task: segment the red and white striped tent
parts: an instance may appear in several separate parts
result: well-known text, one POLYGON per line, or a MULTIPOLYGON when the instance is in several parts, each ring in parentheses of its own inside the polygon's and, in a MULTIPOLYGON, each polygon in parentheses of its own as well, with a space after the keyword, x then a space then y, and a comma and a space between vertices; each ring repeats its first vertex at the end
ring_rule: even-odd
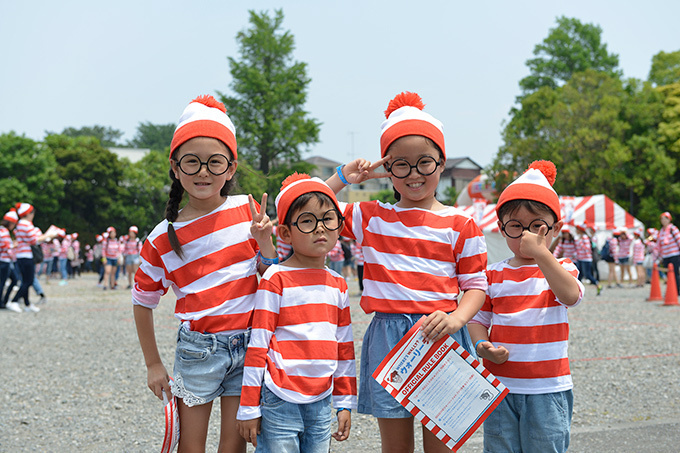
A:
MULTIPOLYGON (((625 229, 631 231, 637 229, 644 228, 644 224, 604 194, 595 195, 579 197, 567 196, 560 197, 562 216, 566 224, 571 226, 583 224, 595 229, 598 246, 604 244, 604 238, 609 236, 614 229, 625 229)), ((512 255, 499 231, 495 209, 496 204, 488 204, 481 199, 470 206, 458 206, 474 219, 484 234, 488 249, 488 262, 491 263, 499 261, 512 255)))

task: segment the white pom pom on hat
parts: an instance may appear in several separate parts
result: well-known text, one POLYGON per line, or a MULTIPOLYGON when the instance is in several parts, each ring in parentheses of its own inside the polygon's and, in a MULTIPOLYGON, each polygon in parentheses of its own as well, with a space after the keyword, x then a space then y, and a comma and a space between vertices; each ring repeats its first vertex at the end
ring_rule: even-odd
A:
POLYGON ((386 120, 382 123, 380 140, 381 156, 385 156, 390 145, 396 140, 405 136, 417 135, 426 137, 434 141, 441 150, 444 159, 446 159, 445 146, 442 123, 431 115, 423 111, 424 105, 421 98, 418 94, 410 92, 402 92, 394 97, 390 102, 385 112, 386 120))
POLYGON ((558 221, 561 219, 561 208, 558 195, 552 187, 555 180, 557 171, 555 166, 552 162, 544 160, 539 160, 531 163, 526 171, 514 181, 506 187, 501 194, 496 205, 496 210, 497 214, 503 204, 513 200, 528 200, 540 202, 548 206, 555 214, 558 221))
POLYGON ((207 137, 214 138, 223 142, 231 151, 234 159, 237 159, 237 144, 235 132, 235 127, 226 112, 226 107, 220 102, 210 95, 204 95, 196 98, 186 107, 179 119, 171 144, 170 159, 178 147, 190 139, 198 137, 207 137))

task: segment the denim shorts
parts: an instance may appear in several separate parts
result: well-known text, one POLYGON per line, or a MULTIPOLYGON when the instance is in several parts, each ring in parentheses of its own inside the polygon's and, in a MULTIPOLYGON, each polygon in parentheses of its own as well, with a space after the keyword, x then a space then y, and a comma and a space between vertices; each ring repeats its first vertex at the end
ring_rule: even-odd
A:
POLYGON ((570 431, 573 409, 573 393, 571 389, 561 392, 532 395, 510 393, 489 416, 484 423, 484 452, 505 452, 514 451, 537 452, 566 452, 569 446, 570 438, 570 431))
MULTIPOLYGON (((378 418, 407 418, 413 415, 409 412, 372 377, 373 373, 391 350, 424 314, 396 314, 376 312, 364 336, 361 355, 358 406, 358 413, 370 414, 378 418)), ((466 325, 452 336, 462 347, 475 356, 467 327, 466 325)))
POLYGON ((125 255, 124 262, 125 266, 128 266, 137 265, 141 263, 140 256, 137 254, 133 254, 131 255, 125 255))
POLYGON ((330 450, 332 412, 330 395, 319 401, 307 404, 301 404, 291 403, 280 398, 263 385, 261 395, 261 432, 257 436, 257 453, 282 453, 295 452, 326 453, 330 450))
POLYGON ((239 396, 241 392, 244 362, 247 346, 250 336, 250 331, 232 335, 226 335, 206 334, 188 330, 182 325, 178 332, 174 366, 172 392, 188 406, 202 405, 222 396, 239 396))

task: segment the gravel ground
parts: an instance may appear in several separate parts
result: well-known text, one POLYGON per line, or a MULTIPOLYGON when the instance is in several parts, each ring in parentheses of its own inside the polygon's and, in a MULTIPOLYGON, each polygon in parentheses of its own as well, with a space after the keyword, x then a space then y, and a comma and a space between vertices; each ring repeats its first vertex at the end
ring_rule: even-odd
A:
MULTIPOLYGON (((96 287, 96 277, 91 273, 60 287, 55 281, 44 285, 49 300, 37 314, 0 311, 0 321, 4 327, 0 333, 0 381, 2 385, 0 402, 0 452, 153 452, 159 449, 163 430, 162 405, 146 387, 146 373, 133 322, 129 292, 125 290, 103 291, 96 287)), ((605 289, 597 298, 592 286, 588 286, 586 297, 580 306, 570 310, 570 356, 575 387, 575 405, 571 451, 595 452, 602 451, 677 451, 680 443, 680 354, 673 346, 680 323, 680 306, 662 306, 662 302, 646 302, 650 287, 605 289)), ((332 452, 380 451, 378 427, 373 418, 354 413, 351 439, 341 443, 333 442, 332 452)), ((174 295, 166 295, 156 314, 156 331, 162 356, 168 369, 172 369, 176 323, 172 315, 174 295)), ((357 356, 361 347, 361 339, 370 319, 359 309, 356 282, 350 282, 357 356)), ((216 404, 211 422, 208 451, 216 451, 219 413, 216 404)), ((481 452, 481 432, 476 432, 460 451, 481 452)), ((422 447, 418 435, 416 452, 422 447)))

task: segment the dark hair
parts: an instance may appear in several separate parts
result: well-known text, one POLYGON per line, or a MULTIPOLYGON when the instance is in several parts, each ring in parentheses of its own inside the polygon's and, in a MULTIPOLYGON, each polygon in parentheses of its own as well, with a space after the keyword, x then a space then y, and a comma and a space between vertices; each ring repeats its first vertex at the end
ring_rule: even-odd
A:
POLYGON ((523 207, 531 213, 535 215, 547 214, 548 213, 552 216, 553 222, 557 222, 557 215, 552 210, 552 209, 545 204, 537 201, 525 199, 515 199, 517 200, 512 200, 505 203, 500 207, 497 213, 498 218, 502 223, 505 216, 509 216, 515 213, 523 207))
POLYGON ((288 210, 285 218, 283 222, 284 225, 291 226, 292 222, 292 216, 295 211, 300 209, 312 200, 316 200, 322 206, 327 204, 333 206, 333 208, 337 209, 335 204, 331 198, 328 195, 321 192, 307 192, 296 198, 291 204, 288 210))
POLYGON ((16 222, 11 222, 3 218, 1 219, 0 220, 0 224, 8 229, 9 229, 10 223, 14 223, 16 222))
MULTIPOLYGON (((172 169, 169 169, 169 175, 172 182, 168 199, 165 211, 165 218, 169 223, 167 232, 170 244, 174 252, 183 260, 184 255, 182 247, 172 223, 177 219, 180 205, 185 191, 180 182, 176 177, 172 169)), ((220 192, 220 196, 227 197, 236 184, 236 173, 232 178, 226 181, 220 192)), ((233 155, 229 149, 229 157, 233 160, 233 155)), ((178 160, 173 159, 176 165, 178 160)))
MULTIPOLYGON (((439 161, 444 160, 444 155, 440 147, 433 140, 428 137, 422 136, 418 136, 423 138, 424 140, 438 151, 439 155, 439 161)), ((400 201, 401 195, 393 186, 394 197, 396 201, 400 201)), ((388 154, 392 145, 402 137, 400 137, 393 141, 390 145, 385 152, 385 156, 388 154)), ((388 164, 384 164, 385 168, 387 168, 386 165, 388 164)), ((435 191, 435 197, 437 195, 435 191)))

